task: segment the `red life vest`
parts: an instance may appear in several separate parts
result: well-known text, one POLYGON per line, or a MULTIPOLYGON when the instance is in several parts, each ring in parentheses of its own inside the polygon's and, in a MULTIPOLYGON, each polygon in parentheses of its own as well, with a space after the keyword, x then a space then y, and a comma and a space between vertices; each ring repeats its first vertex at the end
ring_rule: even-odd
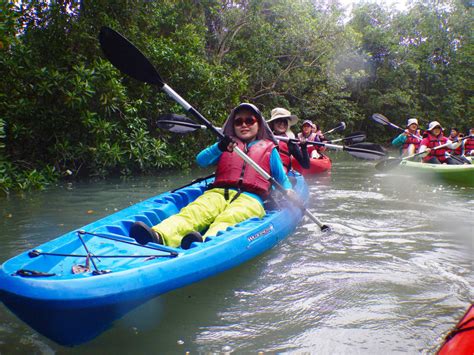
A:
MULTIPOLYGON (((247 166, 247 163, 234 152, 231 153, 227 151, 222 153, 217 164, 216 176, 213 187, 232 187, 244 191, 254 193, 265 199, 269 193, 271 185, 269 181, 264 178, 252 167, 247 166)), ((269 174, 271 173, 270 168, 270 156, 275 144, 268 140, 260 140, 252 145, 248 149, 246 144, 236 139, 238 147, 243 151, 264 170, 269 174)))
POLYGON ((421 144, 427 147, 432 149, 428 155, 422 159, 426 162, 435 156, 441 163, 445 162, 446 158, 445 154, 448 150, 446 147, 444 148, 433 150, 436 147, 444 144, 449 140, 441 133, 437 138, 430 133, 428 133, 427 137, 422 140, 421 144))
POLYGON ((408 135, 406 140, 402 147, 402 150, 406 151, 408 149, 409 145, 413 144, 415 147, 415 152, 417 152, 419 148, 421 140, 417 138, 410 135, 408 135))
POLYGON ((280 140, 279 140, 278 144, 278 148, 283 165, 286 173, 291 170, 292 166, 291 165, 291 156, 287 142, 280 140))
POLYGON ((473 151, 472 155, 474 155, 474 138, 468 138, 464 140, 463 151, 464 154, 467 155, 468 155, 473 151))
POLYGON ((451 150, 451 153, 454 155, 462 155, 462 142, 461 145, 457 148, 453 150, 451 150))

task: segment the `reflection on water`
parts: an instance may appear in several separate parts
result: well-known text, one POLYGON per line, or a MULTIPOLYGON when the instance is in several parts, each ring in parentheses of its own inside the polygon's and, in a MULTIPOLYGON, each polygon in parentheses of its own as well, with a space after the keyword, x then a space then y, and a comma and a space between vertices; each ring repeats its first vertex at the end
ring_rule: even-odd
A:
MULTIPOLYGON (((474 229, 474 188, 461 188, 375 171, 373 162, 354 160, 340 155, 335 159, 332 173, 308 179, 311 196, 310 211, 334 230, 329 234, 320 233, 317 226, 305 219, 292 236, 262 256, 226 273, 154 299, 128 315, 107 332, 91 342, 72 349, 61 347, 38 335, 1 306, 0 311, 0 353, 79 353, 100 354, 105 352, 129 353, 222 353, 234 351, 241 353, 305 352, 326 354, 433 353, 445 334, 457 321, 474 298, 472 264, 474 229)), ((162 177, 61 186, 46 192, 29 194, 22 198, 14 197, 0 201, 0 210, 5 217, 2 223, 0 260, 5 260, 21 251, 158 193, 186 183, 192 178, 188 175, 170 175, 162 177)))

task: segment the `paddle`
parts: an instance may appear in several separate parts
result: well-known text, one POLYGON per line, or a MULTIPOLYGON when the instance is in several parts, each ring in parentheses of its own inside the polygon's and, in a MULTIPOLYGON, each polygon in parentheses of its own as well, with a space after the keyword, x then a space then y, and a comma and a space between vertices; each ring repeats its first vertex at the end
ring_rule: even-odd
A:
MULTIPOLYGON (((406 130, 390 122, 388 118, 383 115, 379 113, 376 113, 372 115, 372 119, 376 122, 380 124, 394 128, 398 130, 403 131, 405 132, 406 130)), ((423 138, 414 134, 410 133, 411 136, 421 141, 422 139, 423 138)))
MULTIPOLYGON (((99 42, 106 58, 118 69, 123 73, 143 82, 156 85, 170 96, 173 100, 179 104, 188 112, 202 123, 220 139, 224 138, 224 134, 217 129, 202 115, 169 86, 164 82, 155 68, 139 49, 119 33, 108 27, 102 27, 99 36, 99 42)), ((282 192, 310 218, 314 222, 320 227, 321 231, 329 231, 330 227, 321 223, 311 212, 306 209, 301 201, 287 192, 282 185, 258 165, 239 148, 235 147, 234 152, 257 171, 260 175, 282 192)))
MULTIPOLYGON (((372 143, 367 144, 371 144, 373 149, 367 149, 366 143, 360 143, 349 146, 338 145, 322 142, 310 141, 306 141, 307 144, 320 146, 330 149, 346 151, 353 156, 361 159, 372 160, 376 160, 386 156, 386 154, 382 147, 372 143), (361 147, 363 144, 364 148, 361 147)), ((289 141, 299 144, 300 142, 299 140, 286 137, 275 136, 278 140, 289 141)))
POLYGON ((207 127, 203 125, 199 125, 192 120, 187 117, 182 115, 170 114, 166 114, 158 118, 156 123, 159 128, 165 129, 174 133, 183 134, 194 132, 199 129, 206 129, 207 127), (179 124, 175 123, 179 122, 179 124))
POLYGON ((463 164, 463 165, 465 164, 469 164, 471 163, 467 160, 468 161, 464 161, 461 157, 447 153, 445 154, 449 157, 450 157, 455 160, 463 164))
POLYGON ((334 139, 327 141, 329 143, 333 143, 342 141, 346 141, 346 140, 350 142, 350 144, 363 142, 366 138, 366 134, 363 132, 354 132, 345 136, 344 138, 334 139))
MULTIPOLYGON (((324 142, 307 141, 307 144, 322 146, 332 149, 345 151, 358 158, 372 160, 380 159, 386 155, 382 147, 372 143, 362 143, 349 146, 336 145, 324 142)), ((176 115, 172 114, 168 114, 160 117, 157 121, 157 126, 159 127, 176 133, 185 134, 201 129, 205 129, 207 126, 200 125, 185 116, 176 115)), ((299 145, 300 141, 296 139, 291 139, 287 137, 275 136, 274 137, 279 140, 290 141, 299 145)))
MULTIPOLYGON (((410 159, 427 153, 425 150, 424 152, 420 152, 406 157, 400 158, 390 158, 382 161, 376 164, 375 167, 378 170, 383 171, 387 171, 392 169, 398 166, 402 161, 410 159)), ((430 150, 436 150, 447 147, 448 146, 453 143, 450 142, 433 148, 430 150)), ((471 136, 466 136, 459 140, 463 140, 468 138, 471 136)))
POLYGON ((346 126, 345 122, 340 122, 336 127, 328 131, 323 133, 323 135, 326 135, 334 132, 338 132, 343 131, 346 127, 346 126))

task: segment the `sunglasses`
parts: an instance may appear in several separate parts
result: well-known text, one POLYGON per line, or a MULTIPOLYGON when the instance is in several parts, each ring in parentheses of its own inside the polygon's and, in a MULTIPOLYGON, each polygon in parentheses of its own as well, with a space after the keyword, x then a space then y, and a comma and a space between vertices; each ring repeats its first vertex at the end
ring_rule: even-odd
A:
POLYGON ((283 124, 288 125, 288 119, 284 118, 279 118, 281 119, 276 119, 275 122, 275 124, 283 124))
POLYGON ((248 126, 252 126, 253 125, 257 122, 257 118, 253 116, 248 116, 250 117, 244 117, 246 118, 239 117, 235 119, 234 120, 234 126, 239 127, 243 125, 244 123, 248 126))

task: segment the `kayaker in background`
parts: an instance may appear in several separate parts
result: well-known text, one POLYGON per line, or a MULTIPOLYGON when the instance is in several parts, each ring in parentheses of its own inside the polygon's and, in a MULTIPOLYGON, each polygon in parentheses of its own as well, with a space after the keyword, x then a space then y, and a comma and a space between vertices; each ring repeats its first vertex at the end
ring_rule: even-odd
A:
POLYGON ((422 138, 419 131, 419 124, 417 118, 410 118, 407 122, 406 129, 405 131, 392 140, 392 145, 396 147, 400 147, 400 156, 407 156, 415 154, 419 149, 422 138))
MULTIPOLYGON (((302 125, 302 130, 298 135, 298 139, 302 140, 320 142, 324 139, 324 137, 319 129, 319 127, 310 120, 305 120, 302 125)), ((318 153, 325 150, 325 147, 321 147, 314 145, 309 145, 307 149, 309 155, 312 159, 316 159, 322 156, 318 153)))
MULTIPOLYGON (((451 128, 450 136, 447 138, 450 140, 454 143, 455 143, 461 140, 464 136, 463 134, 459 132, 458 128, 451 128)), ((461 141, 461 144, 455 149, 451 151, 452 156, 453 155, 460 156, 462 155, 462 151, 463 141, 461 141)))
POLYGON ((454 127, 452 128, 451 129, 450 134, 448 138, 450 140, 453 142, 456 142, 458 139, 459 133, 459 129, 455 127, 454 127))
MULTIPOLYGON (((293 156, 303 168, 308 169, 310 165, 306 139, 299 139, 300 143, 298 144, 291 141, 278 140, 278 150, 286 172, 290 171, 292 167, 291 162, 291 157, 293 156)), ((293 139, 295 138, 295 134, 291 131, 290 127, 294 125, 298 120, 297 116, 291 114, 291 112, 283 108, 274 108, 271 112, 271 117, 267 122, 276 138, 281 137, 293 139)))
POLYGON ((471 128, 469 131, 469 138, 465 139, 463 142, 462 152, 464 156, 474 156, 474 128, 471 128))
POLYGON ((448 138, 443 135, 443 131, 442 127, 438 121, 433 121, 429 123, 429 127, 425 132, 425 138, 423 138, 420 144, 419 152, 425 152, 429 153, 422 158, 422 162, 426 163, 437 164, 442 164, 444 163, 452 165, 459 165, 464 164, 458 160, 452 158, 449 154, 449 149, 455 149, 461 144, 451 142, 448 138), (446 147, 434 150, 433 148, 440 146, 446 144, 446 147))
POLYGON ((319 139, 322 142, 327 140, 321 130, 319 125, 316 122, 314 125, 313 131, 319 139))
POLYGON ((265 179, 239 157, 232 149, 237 146, 292 194, 295 194, 284 170, 273 135, 257 107, 248 103, 243 103, 232 110, 222 129, 225 136, 222 140, 206 148, 197 155, 197 163, 203 167, 217 164, 215 180, 211 188, 206 191, 193 202, 181 209, 179 213, 169 217, 151 228, 142 222, 135 222, 130 229, 130 234, 139 244, 145 244, 150 241, 168 246, 188 249, 192 242, 202 242, 209 235, 216 235, 218 231, 224 230, 228 227, 252 217, 263 217, 265 213, 263 202, 269 194, 271 187, 270 182, 265 179), (203 236, 199 233, 207 229, 203 236))

